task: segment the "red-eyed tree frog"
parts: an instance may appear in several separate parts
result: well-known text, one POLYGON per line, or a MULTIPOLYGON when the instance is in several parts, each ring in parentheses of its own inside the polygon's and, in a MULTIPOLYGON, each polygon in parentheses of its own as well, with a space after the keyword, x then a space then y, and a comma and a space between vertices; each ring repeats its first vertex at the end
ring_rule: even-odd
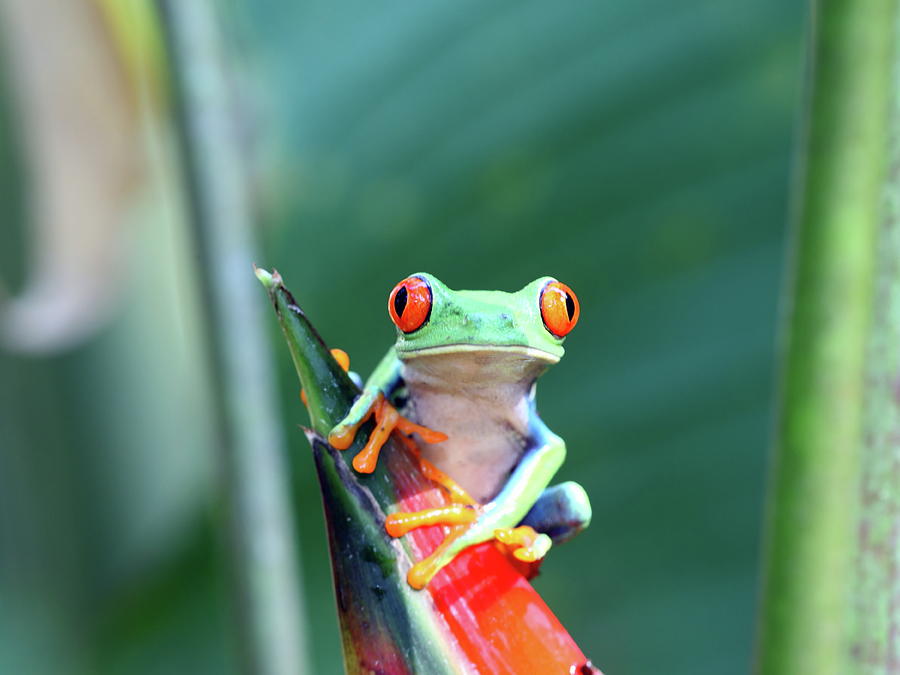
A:
POLYGON ((389 535, 399 537, 417 527, 437 524, 452 525, 443 542, 430 556, 413 566, 407 578, 411 586, 422 589, 437 572, 465 548, 492 539, 500 540, 519 561, 531 562, 543 558, 553 542, 566 541, 590 523, 591 507, 584 489, 574 481, 547 487, 566 456, 564 442, 547 428, 537 414, 535 400, 536 379, 565 353, 561 343, 579 319, 579 302, 567 285, 545 276, 515 292, 451 290, 432 275, 421 273, 408 277, 395 286, 388 299, 389 314, 397 328, 397 340, 370 377, 348 414, 330 433, 329 442, 339 450, 350 447, 361 424, 374 413, 377 423, 366 445, 352 461, 356 471, 373 472, 380 447, 392 433, 418 454, 423 472, 450 492, 451 506, 414 513, 392 513, 386 520, 389 535))

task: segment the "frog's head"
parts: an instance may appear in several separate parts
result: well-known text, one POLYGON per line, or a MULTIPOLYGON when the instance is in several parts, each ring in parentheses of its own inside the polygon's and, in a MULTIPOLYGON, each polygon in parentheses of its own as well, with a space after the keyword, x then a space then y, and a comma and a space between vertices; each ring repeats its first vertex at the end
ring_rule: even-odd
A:
POLYGON ((398 330, 396 349, 401 360, 423 355, 452 354, 470 351, 497 351, 517 354, 548 364, 557 362, 564 353, 562 343, 579 318, 578 300, 570 288, 550 277, 539 278, 516 292, 451 290, 431 274, 421 273, 408 277, 395 286, 388 300, 389 313, 398 330))

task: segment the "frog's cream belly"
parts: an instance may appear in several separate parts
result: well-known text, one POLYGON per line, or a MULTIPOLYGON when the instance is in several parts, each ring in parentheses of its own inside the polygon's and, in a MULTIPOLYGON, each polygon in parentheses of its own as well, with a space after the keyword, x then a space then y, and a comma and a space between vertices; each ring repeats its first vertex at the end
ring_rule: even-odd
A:
POLYGON ((528 442, 529 410, 529 394, 533 381, 546 364, 522 355, 479 355, 417 357, 405 365, 404 374, 411 401, 407 414, 417 422, 447 435, 449 439, 436 445, 419 442, 424 457, 455 480, 478 502, 486 503, 496 496, 517 464, 528 442))
POLYGON ((446 434, 449 439, 439 444, 426 444, 419 441, 424 457, 454 479, 478 502, 485 503, 496 495, 517 463, 524 449, 526 429, 527 410, 523 410, 520 419, 512 419, 502 411, 492 408, 482 399, 462 399, 457 396, 436 394, 415 397, 416 405, 413 414, 419 423, 446 434))

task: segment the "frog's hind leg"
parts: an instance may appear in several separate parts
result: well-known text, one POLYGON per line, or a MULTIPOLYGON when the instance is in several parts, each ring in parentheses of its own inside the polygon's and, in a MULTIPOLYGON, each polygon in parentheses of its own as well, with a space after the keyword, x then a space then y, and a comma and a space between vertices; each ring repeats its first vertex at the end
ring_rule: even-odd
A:
POLYGON ((547 534, 556 545, 569 540, 586 528, 590 524, 592 513, 591 506, 587 495, 583 488, 577 483, 569 481, 549 487, 544 491, 520 523, 521 526, 529 526, 537 532, 547 534))
POLYGON ((462 524, 452 527, 440 545, 427 557, 413 566, 408 573, 407 581, 412 588, 419 590, 423 589, 439 570, 449 562, 460 551, 468 545, 463 543, 464 536, 471 528, 470 524, 462 524))
POLYGON ((460 551, 470 544, 463 544, 464 535, 471 530, 471 526, 477 519, 479 512, 476 506, 457 504, 429 509, 416 512, 399 512, 388 515, 385 522, 385 529, 391 537, 400 537, 414 529, 425 526, 440 525, 451 526, 440 545, 427 557, 413 566, 408 573, 407 580, 412 587, 418 590, 422 589, 438 571, 460 551))
POLYGON ((448 506, 427 509, 416 512, 398 512, 388 515, 385 521, 385 529, 391 537, 400 537, 417 528, 436 525, 446 525, 450 526, 469 525, 477 519, 478 513, 474 507, 458 504, 452 504, 448 506))

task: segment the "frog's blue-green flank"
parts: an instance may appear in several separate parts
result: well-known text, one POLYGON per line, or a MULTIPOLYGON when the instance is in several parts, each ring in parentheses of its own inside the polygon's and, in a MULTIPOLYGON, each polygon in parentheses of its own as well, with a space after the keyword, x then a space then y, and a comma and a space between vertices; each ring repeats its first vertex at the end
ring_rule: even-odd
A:
MULTIPOLYGON (((563 356, 563 338, 578 319, 578 303, 571 289, 549 277, 540 278, 516 292, 451 290, 429 273, 408 277, 396 287, 389 300, 390 314, 398 328, 398 339, 377 367, 346 417, 331 432, 330 438, 348 437, 375 409, 377 417, 385 401, 395 404, 403 416, 424 427, 446 434, 447 439, 440 442, 424 437, 417 439, 424 458, 460 485, 473 500, 465 506, 475 511, 439 521, 449 524, 472 523, 466 528, 457 527, 440 548, 410 572, 410 584, 420 587, 465 548, 495 538, 510 544, 519 560, 533 561, 544 556, 552 541, 564 541, 588 526, 592 514, 586 493, 576 482, 547 488, 565 458, 565 443, 540 420, 535 406, 535 382, 540 375, 563 356)), ((433 525, 439 513, 402 514, 396 519, 433 525)))

